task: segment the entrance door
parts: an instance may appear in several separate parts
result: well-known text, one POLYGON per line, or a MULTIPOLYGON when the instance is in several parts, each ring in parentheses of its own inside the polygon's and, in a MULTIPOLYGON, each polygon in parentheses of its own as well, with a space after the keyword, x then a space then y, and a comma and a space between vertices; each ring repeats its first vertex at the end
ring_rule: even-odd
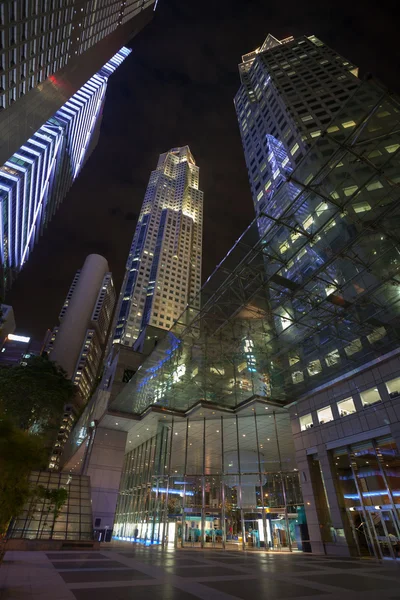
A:
POLYGON ((372 531, 375 538, 377 550, 381 558, 400 559, 400 532, 394 515, 392 510, 378 510, 374 511, 368 511, 372 531))

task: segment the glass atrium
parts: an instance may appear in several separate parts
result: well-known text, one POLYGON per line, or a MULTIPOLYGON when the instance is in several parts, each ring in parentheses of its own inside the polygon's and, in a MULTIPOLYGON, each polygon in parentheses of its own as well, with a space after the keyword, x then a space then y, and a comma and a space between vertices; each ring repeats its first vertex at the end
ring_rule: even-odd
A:
POLYGON ((399 346, 400 284, 400 218, 399 185, 400 113, 397 99, 370 80, 361 84, 294 170, 285 168, 284 148, 277 148, 271 159, 280 163, 280 174, 257 219, 250 225, 202 288, 200 302, 189 306, 109 407, 109 414, 132 420, 114 532, 120 537, 145 539, 149 543, 167 541, 186 544, 229 544, 307 549, 307 534, 286 405, 308 392, 347 373, 399 346))

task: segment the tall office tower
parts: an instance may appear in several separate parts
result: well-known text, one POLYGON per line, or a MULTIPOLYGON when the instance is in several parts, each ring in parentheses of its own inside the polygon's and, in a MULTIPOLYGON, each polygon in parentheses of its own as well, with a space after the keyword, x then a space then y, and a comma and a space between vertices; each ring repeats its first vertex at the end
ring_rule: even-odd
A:
POLYGON ((151 18, 154 0, 132 0, 111 4, 103 0, 16 0, 0 3, 0 164, 1 168, 0 185, 0 229, 1 267, 4 272, 1 276, 0 286, 7 289, 25 261, 38 236, 51 217, 78 173, 83 162, 93 147, 94 131, 99 122, 108 77, 130 52, 122 47, 138 33, 151 18))
MULTIPOLYGON (((269 34, 261 47, 243 56, 239 69, 241 85, 235 99, 235 104, 254 204, 257 215, 267 209, 275 217, 279 215, 280 207, 270 207, 270 200, 313 143, 360 84, 357 67, 325 45, 313 35, 296 39, 292 37, 279 41, 269 34)), ((356 123, 350 118, 343 125, 344 131, 349 131, 356 123)), ((259 225, 263 231, 266 223, 261 219, 259 225)))
POLYGON ((92 140, 95 128, 99 126, 107 85, 108 78, 131 51, 123 47, 119 52, 44 124, 0 169, 0 249, 3 267, 3 283, 6 288, 10 286, 13 280, 28 258, 31 251, 79 173, 80 169, 94 147, 92 140))
POLYGON ((76 273, 59 316, 60 325, 54 329, 47 349, 50 359, 60 365, 76 385, 78 389, 80 402, 86 402, 94 388, 99 373, 115 305, 116 297, 112 278, 106 259, 101 256, 93 254, 87 257, 81 270, 76 273))
POLYGON ((201 285, 202 233, 203 192, 199 190, 199 169, 196 164, 188 146, 174 149, 160 155, 156 169, 151 174, 129 254, 117 312, 116 327, 113 342, 131 346, 148 324, 168 330, 183 311, 189 301, 193 302, 193 308, 199 307, 196 297, 201 285))

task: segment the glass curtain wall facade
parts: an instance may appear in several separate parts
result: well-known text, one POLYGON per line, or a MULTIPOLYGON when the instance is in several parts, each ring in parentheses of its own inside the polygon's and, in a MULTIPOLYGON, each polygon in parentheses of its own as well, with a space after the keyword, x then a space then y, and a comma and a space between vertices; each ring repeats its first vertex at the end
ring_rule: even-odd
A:
MULTIPOLYGON (((174 408, 185 408, 203 399, 232 407, 254 394, 279 402, 292 401, 304 393, 398 347, 400 338, 396 324, 400 313, 399 234, 400 203, 398 186, 400 148, 398 99, 373 83, 366 82, 357 88, 350 102, 353 116, 357 110, 356 124, 351 131, 332 125, 334 131, 322 135, 270 201, 272 206, 279 207, 279 218, 266 210, 247 230, 201 290, 200 309, 189 306, 115 401, 115 408, 139 414, 155 403, 174 408), (260 237, 257 225, 260 218, 264 219, 264 234, 260 237)), ((349 111, 345 108, 335 118, 338 123, 345 122, 349 111)))
POLYGON ((160 416, 155 434, 126 455, 114 530, 116 538, 137 540, 148 543, 224 547, 234 544, 240 548, 270 548, 282 550, 307 549, 307 532, 298 474, 295 466, 288 414, 282 409, 257 404, 229 416, 217 410, 200 409, 190 418, 160 416))

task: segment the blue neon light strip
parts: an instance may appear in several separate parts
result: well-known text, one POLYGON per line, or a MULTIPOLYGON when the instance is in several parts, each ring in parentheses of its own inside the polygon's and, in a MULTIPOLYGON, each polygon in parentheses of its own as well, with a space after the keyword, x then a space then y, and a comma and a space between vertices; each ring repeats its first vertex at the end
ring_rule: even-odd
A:
POLYGON ((122 48, 61 107, 0 169, 0 251, 2 262, 8 272, 17 273, 26 261, 36 242, 78 174, 85 159, 94 129, 99 117, 105 94, 108 78, 132 51, 126 48, 122 48))
POLYGON ((132 243, 130 254, 127 265, 127 272, 120 296, 120 306, 116 328, 114 335, 114 341, 118 341, 124 336, 126 323, 131 307, 131 302, 135 287, 139 269, 140 261, 144 247, 148 227, 150 220, 150 215, 146 214, 136 228, 134 239, 132 243))
MULTIPOLYGON (((152 490, 154 492, 176 495, 183 496, 184 494, 183 490, 170 489, 153 487, 152 490)), ((186 491, 185 494, 187 496, 194 496, 194 492, 190 491, 186 491)))
MULTIPOLYGON (((388 495, 388 490, 382 490, 384 491, 363 492, 362 495, 364 497, 376 497, 386 495, 388 495)), ((344 494, 344 498, 346 499, 359 500, 359 495, 357 494, 344 494)), ((400 497, 400 491, 395 491, 391 494, 395 497, 400 497)))

